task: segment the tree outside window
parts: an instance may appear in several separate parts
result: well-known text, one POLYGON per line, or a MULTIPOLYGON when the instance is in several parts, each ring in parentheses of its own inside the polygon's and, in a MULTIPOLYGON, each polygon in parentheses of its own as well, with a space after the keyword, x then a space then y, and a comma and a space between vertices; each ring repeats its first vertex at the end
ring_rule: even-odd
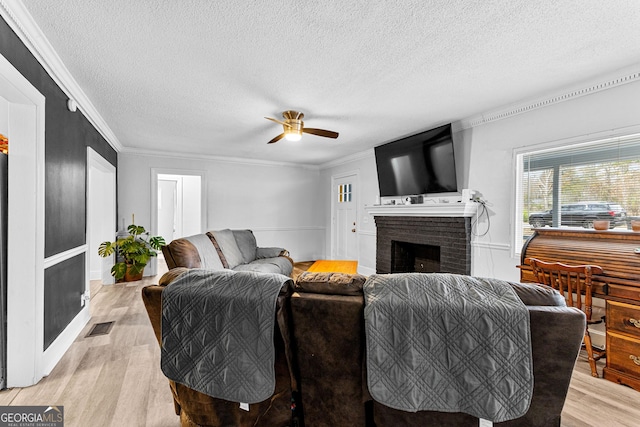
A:
POLYGON ((569 215, 582 215, 589 218, 589 210, 602 209, 601 201, 618 213, 612 227, 618 229, 631 229, 629 220, 640 218, 640 136, 635 135, 631 137, 555 149, 519 154, 517 158, 521 172, 518 198, 520 205, 516 211, 522 216, 516 220, 516 251, 519 252, 523 242, 533 233, 534 225, 557 226, 561 227, 574 226, 589 227, 590 221, 578 221, 569 215), (570 214, 569 208, 576 212, 570 214), (579 212, 581 208, 586 212, 579 212))

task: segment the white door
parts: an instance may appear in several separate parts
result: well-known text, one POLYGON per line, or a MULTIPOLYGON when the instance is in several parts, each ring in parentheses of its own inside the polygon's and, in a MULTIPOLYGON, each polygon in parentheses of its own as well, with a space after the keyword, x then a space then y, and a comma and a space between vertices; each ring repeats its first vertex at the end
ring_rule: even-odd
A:
POLYGON ((203 232, 202 220, 203 216, 202 209, 203 204, 202 183, 202 176, 196 175, 157 174, 157 208, 156 213, 157 235, 162 236, 168 244, 175 239, 196 234, 203 232))
POLYGON ((333 255, 334 259, 350 260, 358 260, 357 226, 356 222, 357 214, 357 175, 353 174, 332 179, 332 194, 333 200, 332 204, 334 211, 332 216, 333 232, 333 255))
POLYGON ((157 235, 162 236, 168 244, 170 242, 174 239, 174 234, 176 230, 177 187, 177 180, 163 179, 158 179, 158 220, 157 235))

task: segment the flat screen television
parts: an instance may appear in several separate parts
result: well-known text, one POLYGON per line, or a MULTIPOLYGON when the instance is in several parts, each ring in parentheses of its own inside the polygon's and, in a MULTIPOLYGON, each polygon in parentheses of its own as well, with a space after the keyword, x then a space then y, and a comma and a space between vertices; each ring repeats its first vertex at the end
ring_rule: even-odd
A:
POLYGON ((451 132, 451 123, 443 126, 375 147, 375 154, 380 196, 389 197, 457 192, 457 185, 453 142, 451 132))

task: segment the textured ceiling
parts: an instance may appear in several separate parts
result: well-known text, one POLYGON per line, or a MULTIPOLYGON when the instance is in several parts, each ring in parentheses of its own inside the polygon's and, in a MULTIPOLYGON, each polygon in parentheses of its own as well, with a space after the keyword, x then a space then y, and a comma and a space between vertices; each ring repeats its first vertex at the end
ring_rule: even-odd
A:
POLYGON ((636 0, 597 1, 517 0, 472 1, 464 0, 269 1, 143 0, 23 0, 24 5, 84 92, 126 150, 152 150, 313 164, 325 163, 404 136, 525 100, 545 95, 640 63, 640 3, 636 0), (300 142, 283 141, 270 145, 265 143, 282 131, 282 127, 263 118, 267 116, 278 118, 287 108, 305 112, 305 126, 340 131, 337 141, 306 134, 300 142))

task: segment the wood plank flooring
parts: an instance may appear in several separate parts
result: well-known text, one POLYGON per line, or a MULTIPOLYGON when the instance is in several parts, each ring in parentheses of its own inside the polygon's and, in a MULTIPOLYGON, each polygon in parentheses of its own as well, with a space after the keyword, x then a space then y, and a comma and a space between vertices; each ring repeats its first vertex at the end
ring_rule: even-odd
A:
POLYGON ((160 369, 160 351, 141 299, 142 286, 157 283, 157 277, 152 277, 136 282, 106 286, 92 284, 91 311, 92 317, 89 323, 48 377, 31 387, 10 389, 0 392, 0 405, 64 405, 65 427, 109 426, 120 427, 155 426, 180 426, 179 417, 175 415, 169 384, 160 369), (116 321, 109 334, 84 338, 95 323, 116 321))
MULTIPOLYGON (((0 392, 0 405, 64 405, 66 427, 143 427, 180 426, 179 419, 175 414, 169 386, 159 367, 160 355, 140 294, 142 287, 157 282, 157 276, 125 285, 120 284, 105 286, 92 284, 91 312, 92 319, 50 375, 32 387, 11 389, 0 392), (94 323, 116 321, 109 335, 84 338, 94 323)), ((582 354, 576 365, 563 414, 562 427, 602 426, 640 426, 640 392, 605 380, 592 378, 585 358, 582 354)), ((605 362, 598 361, 598 369, 601 373, 605 362)))

